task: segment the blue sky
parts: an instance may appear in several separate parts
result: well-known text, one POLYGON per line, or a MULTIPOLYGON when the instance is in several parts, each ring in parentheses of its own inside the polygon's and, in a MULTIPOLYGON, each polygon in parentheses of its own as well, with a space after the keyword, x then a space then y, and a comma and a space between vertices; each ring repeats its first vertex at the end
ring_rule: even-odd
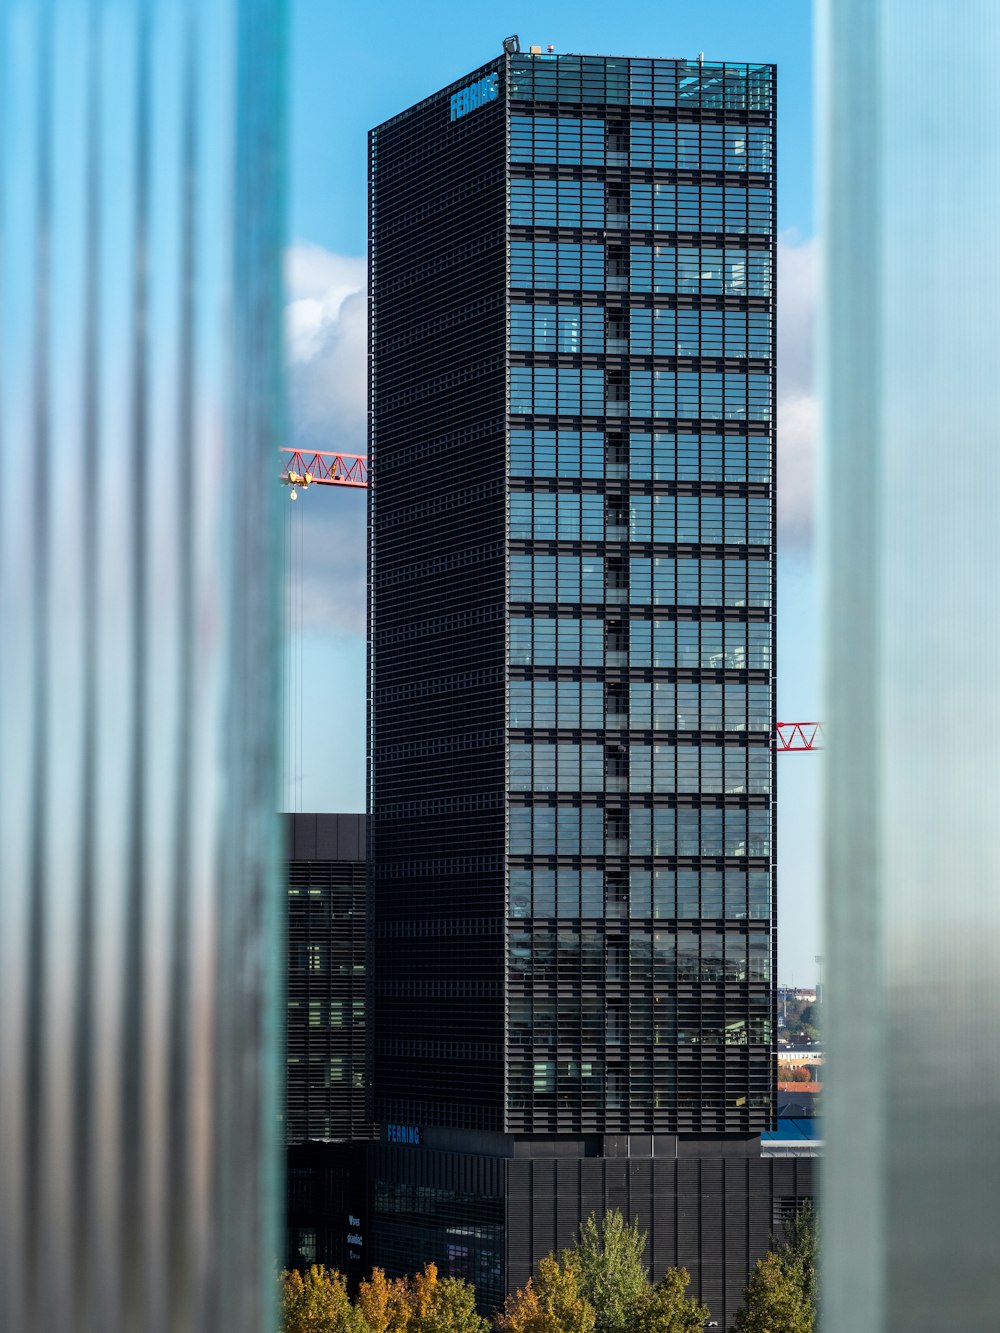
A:
MULTIPOLYGON (((290 57, 289 330, 291 439, 304 446, 364 453, 364 258, 366 249, 367 129, 497 54, 504 35, 517 32, 524 45, 554 43, 556 51, 773 61, 779 66, 779 668, 778 713, 781 720, 813 719, 819 707, 817 590, 811 551, 813 407, 811 349, 816 251, 813 233, 811 6, 809 0, 700 0, 654 6, 630 0, 497 6, 448 3, 342 5, 323 0, 292 0, 290 57)), ((314 491, 288 510, 302 548, 300 657, 304 707, 301 748, 288 806, 305 810, 365 809, 365 525, 363 492, 314 491)), ((792 754, 779 763, 779 980, 812 983, 819 946, 818 853, 819 755, 792 754)))

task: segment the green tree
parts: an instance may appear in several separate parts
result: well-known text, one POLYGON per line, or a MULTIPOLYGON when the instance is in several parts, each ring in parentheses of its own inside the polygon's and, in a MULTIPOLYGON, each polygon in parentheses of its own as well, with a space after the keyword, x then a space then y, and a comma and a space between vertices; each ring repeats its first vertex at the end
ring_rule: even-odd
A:
POLYGON ((790 1270, 796 1274, 804 1297, 814 1311, 818 1311, 819 1296, 818 1283, 818 1231, 816 1214, 812 1201, 806 1200, 800 1206, 795 1216, 784 1226, 784 1243, 777 1248, 778 1255, 790 1270))
POLYGON ((745 1290, 744 1305, 738 1312, 733 1326, 736 1333, 813 1333, 815 1322, 815 1311, 805 1295, 799 1275, 773 1250, 756 1263, 750 1283, 745 1290))
POLYGON ((362 1316, 351 1305, 347 1292, 345 1279, 337 1270, 328 1270, 322 1265, 312 1265, 304 1277, 298 1270, 283 1272, 281 1282, 282 1333, 368 1333, 368 1327, 362 1316))
MULTIPOLYGON (((595 1311, 595 1333, 691 1333, 702 1328, 711 1313, 703 1304, 685 1295, 690 1279, 685 1269, 668 1269, 661 1281, 653 1285, 643 1258, 648 1234, 640 1229, 638 1223, 628 1224, 618 1210, 610 1210, 600 1225, 592 1214, 582 1226, 575 1246, 562 1252, 563 1267, 576 1267, 580 1292, 595 1311)), ((537 1333, 549 1333, 549 1325, 539 1324, 537 1333)), ((526 1324, 524 1333, 536 1333, 535 1327, 526 1324)))
POLYGON ((636 1333, 699 1333, 711 1315, 708 1307, 685 1295, 690 1279, 687 1269, 670 1268, 655 1286, 651 1286, 636 1312, 635 1321, 632 1326, 636 1333))
POLYGON ((628 1224, 618 1209, 606 1213, 601 1224, 592 1213, 582 1226, 575 1246, 563 1252, 561 1262, 576 1264, 582 1293, 593 1307, 596 1315, 596 1333, 633 1333, 636 1315, 647 1298, 650 1285, 648 1271, 643 1261, 648 1233, 640 1230, 638 1223, 628 1224))
POLYGON ((578 1267, 575 1262, 561 1262, 550 1254, 538 1262, 534 1277, 529 1279, 525 1287, 507 1298, 495 1326, 499 1333, 594 1333, 596 1318, 593 1307, 581 1293, 578 1267))

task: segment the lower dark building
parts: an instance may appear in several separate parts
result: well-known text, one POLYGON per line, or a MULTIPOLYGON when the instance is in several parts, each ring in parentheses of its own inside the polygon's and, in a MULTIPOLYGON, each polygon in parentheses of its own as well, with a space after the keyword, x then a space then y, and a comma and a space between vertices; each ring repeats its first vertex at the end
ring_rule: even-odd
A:
POLYGON ((363 814, 296 814, 287 815, 288 859, 288 918, 285 1137, 288 1143, 371 1138, 372 1126, 365 1116, 365 824, 363 814))
POLYGON ((617 1208, 649 1232, 648 1262, 656 1278, 669 1266, 685 1266, 691 1275, 691 1292, 706 1304, 723 1329, 732 1322, 754 1262, 814 1187, 815 1158, 797 1155, 763 1157, 757 1136, 652 1134, 512 1135, 386 1123, 377 1142, 365 1112, 365 818, 361 815, 288 815, 287 1234, 285 1264, 301 1269, 318 1262, 345 1272, 352 1287, 378 1264, 392 1277, 412 1273, 433 1260, 443 1274, 472 1281, 485 1315, 502 1305, 506 1293, 524 1285, 540 1256, 570 1244, 586 1216, 617 1208))
POLYGON ((505 1294, 525 1284, 538 1257, 570 1244, 584 1219, 616 1207, 650 1233, 647 1260, 656 1279, 670 1266, 684 1266, 691 1276, 690 1293, 704 1302, 724 1329, 739 1308, 754 1262, 766 1253, 772 1235, 780 1236, 782 1226, 815 1191, 815 1159, 809 1157, 763 1158, 757 1137, 736 1143, 730 1135, 692 1140, 670 1135, 584 1137, 576 1141, 481 1135, 386 1126, 382 1142, 369 1145, 370 1234, 372 1259, 392 1276, 411 1272, 433 1259, 442 1273, 474 1282, 482 1311, 487 1315, 502 1304, 505 1294), (410 1131, 422 1142, 404 1142, 410 1131))
POLYGON ((365 1250, 367 1214, 367 1147, 374 1128, 365 1117, 365 816, 360 814, 293 814, 286 816, 288 918, 285 1134, 287 1146, 286 1267, 302 1269, 316 1262, 344 1271, 355 1282, 372 1267, 365 1250))
POLYGON ((289 1145, 287 1152, 286 1196, 287 1200, 285 1266, 303 1271, 316 1262, 345 1273, 353 1291, 360 1279, 369 1275, 372 1267, 368 1229, 368 1153, 371 1143, 358 1141, 325 1143, 313 1142, 289 1145))

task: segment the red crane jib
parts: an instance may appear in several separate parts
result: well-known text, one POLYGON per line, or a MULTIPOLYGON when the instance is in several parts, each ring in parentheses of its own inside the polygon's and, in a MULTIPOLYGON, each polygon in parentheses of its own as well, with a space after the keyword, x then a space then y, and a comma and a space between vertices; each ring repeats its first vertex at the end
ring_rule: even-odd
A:
POLYGON ((281 475, 283 480, 295 480, 297 485, 309 484, 336 485, 366 489, 368 485, 368 456, 318 451, 313 452, 287 449, 282 449, 282 470, 281 475), (309 479, 307 483, 297 480, 308 475, 309 479))
POLYGON ((823 728, 821 722, 777 722, 775 729, 775 748, 780 752, 797 751, 809 751, 821 749, 823 745, 823 728))

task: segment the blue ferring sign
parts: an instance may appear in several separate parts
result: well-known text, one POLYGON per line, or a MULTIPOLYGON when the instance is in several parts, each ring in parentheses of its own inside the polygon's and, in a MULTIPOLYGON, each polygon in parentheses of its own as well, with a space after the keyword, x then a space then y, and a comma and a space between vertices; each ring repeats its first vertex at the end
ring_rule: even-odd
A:
POLYGON ((461 89, 450 97, 450 121, 454 122, 473 111, 481 108, 496 100, 498 96, 498 74, 495 72, 461 89))
POLYGON ((384 1127, 385 1141, 389 1143, 419 1145, 424 1141, 421 1126, 386 1123, 384 1127))

